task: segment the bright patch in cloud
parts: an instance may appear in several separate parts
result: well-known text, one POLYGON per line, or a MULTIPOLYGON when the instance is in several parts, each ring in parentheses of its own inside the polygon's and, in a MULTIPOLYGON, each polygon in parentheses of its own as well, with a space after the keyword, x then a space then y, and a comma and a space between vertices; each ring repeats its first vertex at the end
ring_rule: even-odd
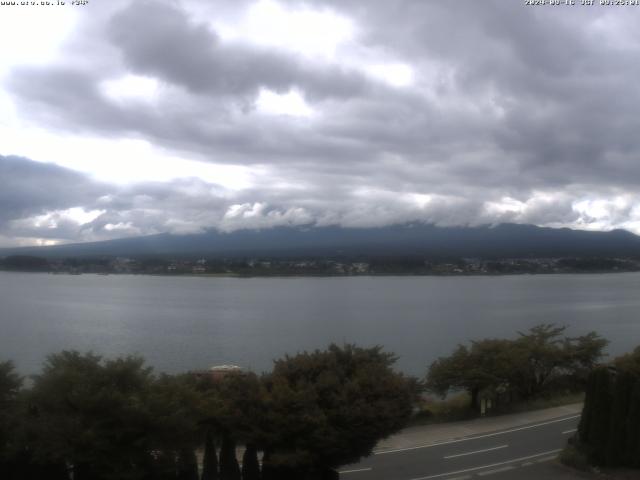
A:
POLYGON ((136 75, 127 75, 117 79, 105 81, 101 84, 102 92, 109 98, 117 102, 128 101, 136 101, 152 102, 157 99, 159 87, 159 83, 156 79, 148 77, 136 75))
POLYGON ((409 202, 415 204, 420 208, 424 208, 430 204, 433 199, 433 195, 425 194, 409 194, 407 198, 409 202))
POLYGON ((260 113, 275 115, 284 115, 300 117, 311 117, 314 113, 313 109, 307 104, 303 96, 296 90, 292 90, 285 94, 279 94, 263 88, 260 92, 256 101, 256 107, 260 113))
POLYGON ((573 209, 584 217, 600 220, 610 220, 622 210, 627 209, 628 203, 623 197, 615 197, 610 199, 602 199, 582 200, 575 203, 574 202, 573 209))
POLYGON ((9 95, 7 93, 0 90, 0 128, 4 127, 8 127, 16 122, 17 122, 17 114, 14 106, 9 95))
POLYGON ((489 214, 498 215, 503 215, 509 213, 517 214, 521 213, 525 211, 527 206, 526 204, 510 197, 503 197, 500 201, 486 202, 485 207, 489 214))
POLYGON ((61 212, 60 213, 63 217, 74 221, 80 225, 83 225, 90 222, 94 220, 99 216, 105 212, 102 210, 90 210, 88 211, 83 208, 79 207, 74 207, 61 212))
POLYGON ((202 162, 181 158, 153 145, 148 141, 140 139, 103 139, 95 137, 81 137, 61 135, 34 128, 3 128, 0 123, 0 136, 3 140, 0 150, 0 155, 12 155, 23 156, 36 161, 53 163, 88 174, 101 181, 123 184, 155 181, 159 182, 188 177, 196 177, 208 182, 217 184, 229 190, 240 190, 254 185, 254 177, 261 174, 261 169, 255 166, 250 169, 244 166, 202 162))
POLYGON ((235 26, 214 24, 215 28, 223 38, 234 39, 243 39, 262 46, 270 46, 294 51, 303 55, 333 58, 338 47, 354 37, 354 26, 351 20, 328 9, 316 10, 310 8, 290 9, 273 0, 260 0, 249 7, 246 16, 242 22, 235 26))
POLYGON ((0 57, 2 61, 0 65, 0 75, 7 72, 13 65, 43 63, 53 60, 56 56, 61 45, 75 26, 77 15, 74 8, 29 6, 8 7, 4 6, 0 15, 0 57))
POLYGON ((279 208, 271 208, 264 202, 236 204, 230 206, 225 213, 218 227, 224 231, 231 231, 246 228, 268 228, 285 225, 304 225, 313 223, 315 219, 306 209, 299 207, 293 207, 285 209, 279 208))
POLYGON ((62 242, 58 240, 33 237, 22 237, 18 236, 12 237, 8 237, 0 234, 0 247, 16 247, 39 246, 49 246, 56 245, 62 242))
POLYGON ((414 82, 414 71, 411 66, 403 63, 387 63, 385 64, 379 64, 367 67, 366 70, 371 76, 388 84, 394 87, 406 87, 411 86, 414 82))
POLYGON ((38 228, 54 229, 64 222, 70 221, 78 225, 83 225, 94 220, 105 212, 102 210, 86 210, 81 207, 75 207, 70 209, 53 211, 46 214, 36 216, 22 221, 23 222, 29 222, 33 227, 38 228))
POLYGON ((638 201, 629 196, 619 195, 609 198, 585 199, 573 203, 572 209, 580 216, 574 225, 579 228, 591 230, 609 230, 613 228, 624 228, 638 233, 638 222, 637 209, 633 207, 638 201))
POLYGON ((109 223, 104 226, 105 230, 110 231, 127 231, 131 229, 132 228, 132 224, 130 222, 122 223, 123 222, 116 224, 109 223))

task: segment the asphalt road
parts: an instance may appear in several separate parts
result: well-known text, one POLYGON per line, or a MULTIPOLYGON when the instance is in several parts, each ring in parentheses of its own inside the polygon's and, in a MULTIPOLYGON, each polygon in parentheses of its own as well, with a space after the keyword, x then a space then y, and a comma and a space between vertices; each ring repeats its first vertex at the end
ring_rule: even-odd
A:
POLYGON ((356 464, 343 468, 339 475, 342 480, 466 480, 474 478, 485 478, 499 480, 528 478, 531 474, 535 478, 553 478, 542 473, 543 465, 555 459, 577 427, 580 415, 572 415, 546 421, 439 443, 379 452, 356 464))

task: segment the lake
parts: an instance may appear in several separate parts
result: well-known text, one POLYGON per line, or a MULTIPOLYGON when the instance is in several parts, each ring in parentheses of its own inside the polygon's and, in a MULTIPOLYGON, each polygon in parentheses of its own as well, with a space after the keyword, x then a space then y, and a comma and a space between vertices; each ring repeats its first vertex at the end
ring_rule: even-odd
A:
POLYGON ((380 344, 400 357, 396 367, 408 373, 422 376, 434 358, 450 353, 457 343, 488 337, 514 337, 518 331, 543 322, 569 325, 568 335, 581 335, 593 329, 611 341, 609 351, 613 356, 630 350, 640 343, 640 274, 480 276, 476 277, 423 277, 243 278, 215 278, 109 275, 58 275, 0 272, 0 360, 12 359, 22 374, 36 373, 47 354, 65 349, 89 350, 109 356, 135 353, 143 355, 156 370, 174 373, 228 362, 260 371, 269 370, 273 360, 287 353, 325 347, 331 342, 354 342, 364 347, 380 344))

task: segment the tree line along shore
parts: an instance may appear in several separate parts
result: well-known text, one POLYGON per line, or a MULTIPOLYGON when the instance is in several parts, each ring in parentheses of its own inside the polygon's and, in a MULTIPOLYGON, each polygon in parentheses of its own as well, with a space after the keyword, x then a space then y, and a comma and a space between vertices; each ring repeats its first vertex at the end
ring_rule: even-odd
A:
POLYGON ((65 351, 48 356, 39 374, 23 379, 10 362, 0 363, 0 478, 11 480, 113 480, 117 479, 146 480, 318 480, 339 478, 336 469, 371 454, 377 442, 401 429, 417 418, 432 415, 433 396, 444 397, 455 391, 468 391, 467 409, 470 415, 507 411, 514 406, 571 392, 587 392, 585 410, 578 434, 566 456, 572 464, 637 467, 640 420, 640 350, 602 364, 607 341, 594 332, 569 338, 564 327, 544 323, 508 339, 482 339, 458 346, 450 355, 433 361, 422 379, 409 377, 393 369, 396 356, 380 347, 364 348, 352 345, 330 345, 327 349, 288 355, 275 361, 272 370, 260 375, 240 368, 228 367, 172 375, 155 373, 142 358, 134 356, 105 359, 95 354, 65 351), (615 451, 605 450, 612 444, 617 445, 615 451))
POLYGON ((635 258, 588 257, 532 258, 428 258, 420 256, 398 256, 315 258, 236 258, 179 258, 146 256, 134 257, 85 257, 47 258, 28 255, 12 255, 0 259, 0 270, 8 271, 77 274, 140 274, 163 275, 260 276, 346 276, 369 275, 486 275, 627 272, 640 272, 640 260, 635 258))

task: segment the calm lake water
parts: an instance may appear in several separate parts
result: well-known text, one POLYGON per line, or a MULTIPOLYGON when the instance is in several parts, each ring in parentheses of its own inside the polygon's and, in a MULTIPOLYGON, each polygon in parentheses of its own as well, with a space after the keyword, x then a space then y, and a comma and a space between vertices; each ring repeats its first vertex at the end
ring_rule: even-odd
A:
POLYGON ((324 347, 331 342, 354 342, 365 347, 379 344, 401 356, 396 367, 408 373, 422 375, 431 361, 450 352, 459 342, 488 337, 509 337, 540 322, 552 322, 569 326, 568 334, 577 335, 595 330, 611 341, 609 351, 616 356, 640 344, 640 274, 506 276, 496 277, 362 277, 340 278, 222 278, 24 274, 0 272, 0 359, 13 359, 21 373, 35 373, 47 354, 65 349, 89 350, 106 355, 139 353, 159 371, 178 372, 227 362, 262 371, 270 369, 272 360, 288 353, 324 347))

